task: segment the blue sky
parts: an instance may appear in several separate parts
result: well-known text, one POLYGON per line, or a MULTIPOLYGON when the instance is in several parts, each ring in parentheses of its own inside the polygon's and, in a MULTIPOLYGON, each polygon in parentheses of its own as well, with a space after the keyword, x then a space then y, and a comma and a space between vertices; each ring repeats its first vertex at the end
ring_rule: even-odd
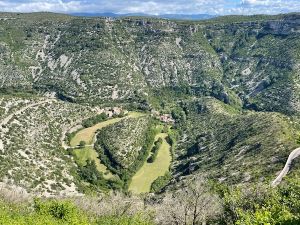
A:
POLYGON ((0 0, 0 11, 21 12, 28 12, 45 11, 69 13, 80 12, 88 12, 92 13, 103 12, 126 13, 168 14, 216 14, 220 15, 237 14, 274 14, 292 12, 300 12, 300 0, 0 0))

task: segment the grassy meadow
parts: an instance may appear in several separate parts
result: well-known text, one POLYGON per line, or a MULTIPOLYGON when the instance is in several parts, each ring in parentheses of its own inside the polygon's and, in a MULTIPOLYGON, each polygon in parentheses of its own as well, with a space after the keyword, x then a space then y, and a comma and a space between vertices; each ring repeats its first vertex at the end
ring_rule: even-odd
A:
POLYGON ((79 131, 72 139, 70 143, 71 146, 74 147, 78 146, 80 142, 81 141, 85 141, 87 145, 91 145, 93 142, 95 135, 96 131, 103 128, 120 121, 121 120, 125 118, 136 118, 145 115, 145 114, 137 112, 130 112, 126 117, 120 118, 115 118, 107 120, 108 121, 101 122, 91 127, 86 128, 79 131))
POLYGON ((170 146, 165 139, 168 135, 165 133, 161 133, 157 135, 156 134, 155 141, 162 137, 163 141, 163 142, 159 150, 157 157, 153 163, 151 163, 145 162, 143 166, 141 168, 133 177, 129 187, 129 191, 131 191, 136 194, 150 192, 151 185, 155 179, 156 180, 158 177, 166 175, 165 174, 169 169, 172 159, 170 150, 170 146))

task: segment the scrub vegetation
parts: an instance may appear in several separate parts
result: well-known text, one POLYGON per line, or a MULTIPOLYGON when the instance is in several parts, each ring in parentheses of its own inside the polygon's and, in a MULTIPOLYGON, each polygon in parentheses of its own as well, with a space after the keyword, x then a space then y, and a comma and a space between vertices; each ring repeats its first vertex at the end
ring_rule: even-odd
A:
POLYGON ((287 175, 275 186, 270 185, 282 170, 291 152, 300 146, 300 81, 299 77, 300 53, 300 15, 296 13, 267 16, 227 16, 201 21, 182 21, 140 17, 116 18, 83 18, 51 13, 0 13, 0 187, 1 197, 0 224, 163 224, 247 224, 299 224, 299 184, 297 175, 300 171, 298 151, 288 168, 287 175), (22 193, 16 196, 9 190, 22 193))

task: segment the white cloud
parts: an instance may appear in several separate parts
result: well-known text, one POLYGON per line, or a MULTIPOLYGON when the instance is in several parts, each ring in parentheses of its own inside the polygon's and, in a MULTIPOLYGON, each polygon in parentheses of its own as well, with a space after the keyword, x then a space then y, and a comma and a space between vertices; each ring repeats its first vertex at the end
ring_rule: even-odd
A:
POLYGON ((72 12, 80 10, 84 7, 83 2, 79 1, 75 1, 63 2, 62 0, 38 1, 34 0, 36 1, 23 1, 19 2, 15 1, 0 1, 1 11, 14 12, 32 12, 43 11, 64 12, 72 12))
POLYGON ((242 0, 242 4, 246 5, 259 6, 266 6, 274 4, 277 4, 281 2, 280 0, 279 1, 277 0, 269 1, 271 0, 242 0))
POLYGON ((243 13, 241 14, 275 14, 282 13, 295 12, 299 12, 300 10, 300 1, 298 0, 242 0, 242 3, 239 8, 241 8, 243 13))
POLYGON ((220 14, 224 15, 231 14, 256 14, 267 13, 272 14, 285 12, 300 11, 300 0, 216 0, 212 1, 208 0, 0 0, 0 11, 31 12, 42 11, 65 12, 103 12, 126 13, 164 14, 169 13, 176 14, 201 14, 205 13, 210 14, 220 14))

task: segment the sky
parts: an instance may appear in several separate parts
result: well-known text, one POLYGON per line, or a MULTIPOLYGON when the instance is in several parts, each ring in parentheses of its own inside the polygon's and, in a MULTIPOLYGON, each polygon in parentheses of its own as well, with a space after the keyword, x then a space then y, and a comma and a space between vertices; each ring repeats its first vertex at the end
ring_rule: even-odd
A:
POLYGON ((247 15, 252 14, 275 14, 293 12, 300 12, 300 0, 0 0, 0 11, 7 12, 31 12, 44 11, 66 13, 74 13, 78 12, 93 13, 98 13, 111 12, 120 14, 131 13, 141 13, 157 15, 162 14, 203 14, 218 15, 241 14, 247 15))

